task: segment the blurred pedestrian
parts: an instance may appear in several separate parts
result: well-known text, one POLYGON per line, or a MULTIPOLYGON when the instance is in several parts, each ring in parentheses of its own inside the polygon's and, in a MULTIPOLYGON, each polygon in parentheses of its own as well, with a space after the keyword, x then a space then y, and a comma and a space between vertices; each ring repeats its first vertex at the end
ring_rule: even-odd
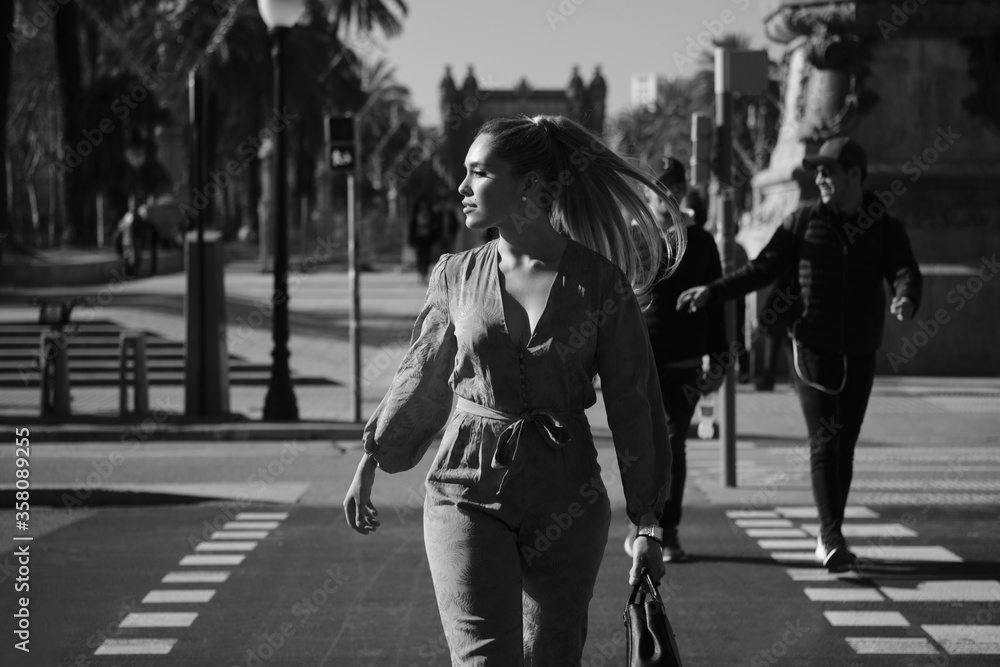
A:
POLYGON ((889 311, 901 321, 911 319, 921 299, 922 277, 905 230, 863 186, 867 173, 867 157, 863 147, 848 138, 835 138, 823 144, 817 155, 805 157, 802 168, 814 172, 821 201, 796 211, 784 220, 760 254, 738 273, 683 292, 676 307, 698 311, 714 300, 739 297, 773 282, 787 270, 796 270, 803 311, 792 327, 797 390, 807 427, 813 492, 821 527, 815 556, 833 573, 857 568, 857 560, 844 539, 842 524, 852 477, 854 452, 866 411, 875 372, 875 356, 883 335, 885 302, 883 281, 888 281, 894 294, 889 311))
POLYGON ((366 535, 380 526, 370 497, 376 466, 390 473, 414 467, 446 421, 447 426, 426 482, 424 521, 426 551, 453 665, 579 664, 587 630, 588 608, 608 537, 610 506, 585 410, 597 401, 593 381, 599 375, 622 477, 628 516, 640 527, 628 578, 635 583, 644 568, 657 580, 663 573, 657 521, 668 489, 670 457, 657 377, 651 370, 652 354, 637 298, 651 289, 661 265, 668 271, 683 253, 683 230, 660 225, 634 186, 636 180, 669 198, 658 183, 633 167, 575 121, 558 116, 490 120, 481 128, 466 157, 467 175, 460 185, 466 226, 477 232, 496 227, 500 238, 475 249, 443 257, 434 269, 425 304, 415 326, 411 345, 386 395, 365 427, 363 456, 344 504, 349 525, 366 535), (447 419, 456 394, 456 412, 447 419))
POLYGON ((427 197, 421 197, 415 203, 411 214, 409 229, 409 245, 415 249, 417 270, 422 282, 427 283, 431 257, 431 252, 440 235, 440 221, 434 210, 431 199, 427 197))
POLYGON ((435 213, 438 219, 438 227, 441 231, 440 240, 440 254, 447 254, 453 252, 459 230, 458 217, 455 212, 451 197, 444 195, 438 197, 435 213))
MULTIPOLYGON (((675 303, 685 289, 713 281, 722 276, 720 259, 714 237, 703 228, 708 215, 697 191, 688 192, 684 165, 674 158, 668 158, 658 181, 681 205, 687 232, 687 250, 672 275, 657 282, 652 290, 649 307, 643 312, 653 352, 667 421, 667 432, 671 454, 670 480, 666 503, 658 523, 663 531, 663 561, 681 561, 687 557, 678 537, 686 478, 686 439, 700 397, 718 389, 724 377, 723 369, 711 367, 711 354, 718 360, 726 349, 723 306, 719 303, 698 312, 676 311, 675 303)), ((653 190, 647 190, 649 205, 662 224, 669 224, 671 205, 653 190)), ((634 529, 626 536, 625 551, 631 555, 634 529)))

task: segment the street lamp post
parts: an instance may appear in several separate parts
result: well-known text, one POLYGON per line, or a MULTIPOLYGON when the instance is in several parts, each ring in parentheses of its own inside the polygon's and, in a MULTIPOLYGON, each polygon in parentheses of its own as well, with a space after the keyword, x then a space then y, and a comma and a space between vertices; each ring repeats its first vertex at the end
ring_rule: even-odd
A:
MULTIPOLYGON (((286 215, 286 185, 284 171, 286 159, 286 141, 283 130, 274 133, 275 158, 274 162, 273 223, 275 238, 272 336, 273 344, 271 373, 263 410, 263 418, 270 420, 298 420, 298 408, 290 375, 288 342, 289 338, 287 282, 288 262, 286 215)), ((285 104, 284 69, 284 42, 291 28, 300 18, 304 10, 304 0, 258 0, 259 11, 269 30, 273 42, 272 55, 274 70, 274 97, 277 111, 281 113, 285 104)))

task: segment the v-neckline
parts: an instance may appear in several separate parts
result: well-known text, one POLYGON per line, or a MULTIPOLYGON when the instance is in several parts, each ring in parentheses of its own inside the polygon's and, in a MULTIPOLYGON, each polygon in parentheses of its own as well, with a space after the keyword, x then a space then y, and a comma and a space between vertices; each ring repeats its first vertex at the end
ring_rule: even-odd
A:
MULTIPOLYGON (((571 243, 570 239, 566 239, 566 244, 556 266, 554 275, 548 289, 542 310, 532 329, 529 317, 528 322, 529 330, 527 340, 523 343, 514 340, 508 327, 504 299, 504 292, 501 286, 501 272, 500 268, 501 258, 499 250, 499 240, 494 241, 495 245, 493 253, 494 269, 494 280, 495 284, 494 293, 499 302, 500 317, 507 340, 515 347, 519 349, 527 349, 531 344, 549 309, 549 304, 556 284, 563 272, 563 265, 571 243)), ((515 298, 507 294, 516 302, 515 298)), ((517 303, 524 309, 523 305, 517 303)))

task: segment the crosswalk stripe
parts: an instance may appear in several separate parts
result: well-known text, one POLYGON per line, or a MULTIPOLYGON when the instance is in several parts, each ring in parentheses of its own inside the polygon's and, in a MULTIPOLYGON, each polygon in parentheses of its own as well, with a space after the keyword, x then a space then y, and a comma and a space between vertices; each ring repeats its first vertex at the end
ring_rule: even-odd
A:
MULTIPOLYGON (((812 506, 800 506, 798 507, 776 507, 775 511, 785 518, 816 519, 818 515, 816 507, 812 506)), ((845 508, 845 519, 877 519, 879 515, 868 507, 860 506, 849 506, 845 508)))
MULTIPOLYGON (((842 527, 843 537, 888 537, 892 538, 915 537, 918 533, 900 524, 854 524, 845 522, 842 527)), ((814 523, 802 524, 802 529, 814 536, 818 536, 820 532, 820 525, 814 523)))
POLYGON ((188 555, 182 558, 178 565, 185 566, 209 566, 213 565, 230 566, 240 565, 245 559, 245 555, 207 555, 202 554, 198 555, 188 555))
POLYGON ((223 571, 190 571, 186 572, 178 571, 170 572, 162 578, 161 583, 223 583, 229 578, 229 572, 223 571))
POLYGON ((215 590, 207 589, 184 589, 182 590, 152 590, 143 598, 142 603, 146 604, 163 603, 206 603, 210 601, 215 594, 215 590))
POLYGON ((281 523, 277 521, 229 521, 223 527, 224 530, 270 530, 277 529, 281 523))
POLYGON ((805 587, 804 592, 811 601, 817 602, 833 602, 880 601, 884 600, 883 596, 875 589, 863 588, 855 588, 813 587, 805 587))
POLYGON ((119 627, 124 628, 176 627, 190 627, 198 616, 197 612, 160 612, 154 613, 134 612, 129 614, 122 621, 119 627))
POLYGON ((205 542, 199 543, 195 548, 196 551, 201 552, 240 551, 252 551, 257 546, 258 542, 254 541, 236 541, 220 540, 222 541, 205 542))
POLYGON ((209 538, 211 540, 260 540, 265 539, 270 532, 265 530, 255 531, 224 530, 213 532, 209 538))
POLYGON ((95 655, 168 655, 178 639, 106 639, 95 651, 95 655))
POLYGON ((909 623, 899 611, 825 611, 824 615, 832 626, 873 627, 909 627, 909 623))
POLYGON ((758 545, 765 550, 784 550, 801 549, 814 550, 816 547, 816 540, 812 538, 806 539, 764 539, 758 540, 758 545))
POLYGON ((858 557, 876 560, 946 562, 962 562, 961 558, 946 548, 939 546, 858 546, 851 549, 858 557))
POLYGON ((858 654, 923 655, 935 655, 939 653, 926 638, 882 637, 849 637, 845 639, 858 654))
POLYGON ((831 573, 822 568, 792 568, 785 570, 793 581, 837 581, 841 575, 835 573, 831 573))
POLYGON ((735 519, 735 526, 743 528, 788 528, 794 525, 791 520, 787 519, 735 519))
POLYGON ((1000 655, 1000 626, 990 625, 923 625, 922 629, 949 653, 953 655, 1000 655))
POLYGON ((727 517, 735 519, 777 519, 781 517, 774 511, 756 510, 730 510, 725 513, 727 517))
POLYGON ((235 518, 238 520, 245 520, 249 521, 258 520, 283 520, 288 518, 289 514, 286 512, 240 512, 235 518))
POLYGON ((772 559, 781 562, 816 562, 815 554, 810 551, 800 550, 802 551, 773 551, 769 554, 772 559))
POLYGON ((796 528, 750 528, 745 531, 748 536, 755 538, 782 538, 803 537, 807 534, 803 530, 796 528))
POLYGON ((900 602, 940 602, 944 601, 963 602, 983 602, 1000 601, 1000 582, 993 580, 969 581, 945 581, 922 581, 914 588, 881 587, 882 593, 892 600, 900 602))

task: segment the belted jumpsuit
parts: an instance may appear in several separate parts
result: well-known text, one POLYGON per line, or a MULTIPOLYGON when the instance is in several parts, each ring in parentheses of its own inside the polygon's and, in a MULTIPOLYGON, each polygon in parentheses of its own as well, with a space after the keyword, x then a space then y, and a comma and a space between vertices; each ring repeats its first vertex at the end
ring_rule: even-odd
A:
POLYGON ((625 277, 615 265, 579 243, 567 243, 543 311, 526 344, 515 344, 506 328, 499 276, 497 241, 466 252, 443 256, 432 273, 426 300, 416 321, 409 349, 386 394, 364 429, 364 449, 389 473, 410 469, 420 460, 441 428, 447 425, 427 478, 424 511, 425 545, 442 622, 454 666, 579 665, 587 631, 587 611, 607 541, 611 511, 585 409, 596 403, 595 376, 599 375, 625 493, 627 514, 634 523, 646 512, 660 513, 668 490, 670 452, 658 381, 640 308, 625 277))

